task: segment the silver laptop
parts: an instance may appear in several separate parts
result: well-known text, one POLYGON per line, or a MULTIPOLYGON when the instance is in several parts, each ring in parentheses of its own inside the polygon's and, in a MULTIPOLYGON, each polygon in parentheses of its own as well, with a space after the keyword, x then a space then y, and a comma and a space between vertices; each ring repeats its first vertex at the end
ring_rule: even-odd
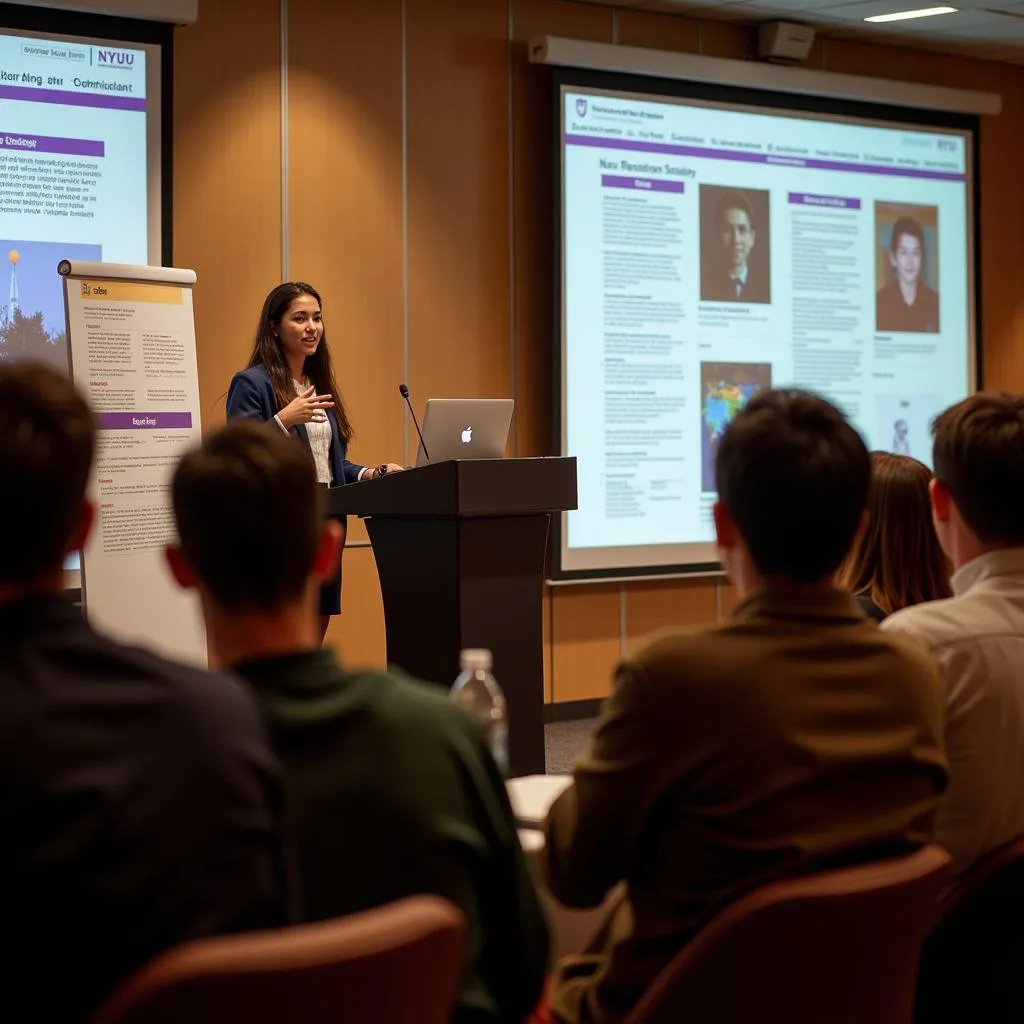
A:
POLYGON ((514 405, 514 399, 428 399, 422 423, 423 440, 429 454, 429 460, 419 444, 415 466, 455 459, 496 459, 504 456, 514 405))

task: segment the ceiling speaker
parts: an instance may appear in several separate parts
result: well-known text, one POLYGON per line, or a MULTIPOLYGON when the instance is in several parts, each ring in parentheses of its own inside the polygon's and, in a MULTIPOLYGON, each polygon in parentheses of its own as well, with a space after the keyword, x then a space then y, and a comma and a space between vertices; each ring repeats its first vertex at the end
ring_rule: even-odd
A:
POLYGON ((771 63, 790 65, 798 64, 806 60, 810 52, 815 36, 814 28, 808 25, 784 21, 773 21, 762 25, 759 30, 758 45, 758 54, 760 59, 771 63))

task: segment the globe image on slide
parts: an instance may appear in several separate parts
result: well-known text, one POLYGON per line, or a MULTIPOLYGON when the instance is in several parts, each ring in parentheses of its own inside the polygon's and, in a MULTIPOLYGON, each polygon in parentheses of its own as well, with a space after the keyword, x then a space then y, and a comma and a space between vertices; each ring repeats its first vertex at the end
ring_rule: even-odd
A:
POLYGON ((755 394, 771 387, 771 364, 719 363, 701 363, 702 394, 701 409, 702 449, 701 453, 702 491, 712 493, 716 491, 714 472, 718 445, 730 422, 755 394))
POLYGON ((757 384, 723 384, 710 391, 705 397, 703 415, 713 442, 717 443, 729 422, 758 390, 757 384))

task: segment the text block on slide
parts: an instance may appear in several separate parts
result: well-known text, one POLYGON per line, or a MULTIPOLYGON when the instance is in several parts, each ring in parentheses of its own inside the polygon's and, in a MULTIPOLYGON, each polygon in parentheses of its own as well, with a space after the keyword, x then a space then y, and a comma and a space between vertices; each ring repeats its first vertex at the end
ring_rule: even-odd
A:
POLYGON ((201 437, 192 293, 196 275, 190 270, 65 261, 57 268, 63 277, 71 369, 76 384, 86 395, 98 420, 98 446, 90 488, 98 509, 97 523, 82 555, 82 603, 92 625, 120 639, 152 648, 172 657, 205 665, 208 660, 205 633, 197 598, 177 587, 167 567, 163 549, 177 538, 168 486, 180 456, 201 437))

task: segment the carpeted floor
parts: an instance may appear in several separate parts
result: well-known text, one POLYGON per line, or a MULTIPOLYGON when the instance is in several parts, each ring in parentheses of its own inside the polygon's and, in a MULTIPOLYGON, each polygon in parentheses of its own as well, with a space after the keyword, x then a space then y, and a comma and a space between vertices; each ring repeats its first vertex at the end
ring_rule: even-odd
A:
POLYGON ((562 774, 571 772, 573 764, 585 747, 596 723, 596 719, 583 719, 579 720, 545 724, 546 774, 562 774))

